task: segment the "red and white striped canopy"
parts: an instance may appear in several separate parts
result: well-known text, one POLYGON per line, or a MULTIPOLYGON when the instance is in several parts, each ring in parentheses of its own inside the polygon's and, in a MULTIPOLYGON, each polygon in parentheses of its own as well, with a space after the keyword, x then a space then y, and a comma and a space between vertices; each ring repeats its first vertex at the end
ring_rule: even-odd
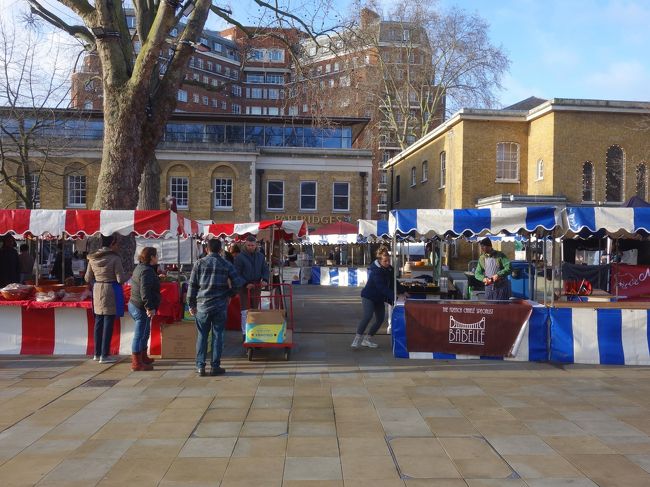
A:
POLYGON ((135 234, 136 236, 156 238, 174 236, 188 236, 200 233, 198 223, 169 210, 36 210, 0 210, 0 235, 10 234, 18 237, 33 236, 55 238, 67 237, 72 238, 80 238, 99 234, 108 235, 116 233, 123 235, 135 234))
POLYGON ((205 237, 242 237, 248 235, 257 235, 263 230, 279 230, 279 238, 298 238, 307 235, 307 228, 306 223, 302 220, 294 220, 290 221, 280 220, 267 220, 265 221, 246 223, 222 223, 212 224, 204 226, 203 233, 205 237))

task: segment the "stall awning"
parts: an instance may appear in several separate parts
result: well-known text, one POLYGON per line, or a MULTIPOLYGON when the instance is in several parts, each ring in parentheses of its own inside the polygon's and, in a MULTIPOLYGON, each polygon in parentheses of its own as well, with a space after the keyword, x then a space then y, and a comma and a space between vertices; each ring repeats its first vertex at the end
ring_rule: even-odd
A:
POLYGON ((341 244, 350 244, 357 243, 358 239, 358 229, 356 225, 342 221, 321 226, 312 232, 311 232, 307 239, 307 243, 312 244, 332 245, 341 244))
POLYGON ((566 207, 565 212, 567 233, 582 236, 605 233, 611 236, 630 236, 639 232, 650 233, 650 207, 566 207))
POLYGON ((358 219, 358 234, 364 238, 389 238, 388 220, 368 220, 358 219))
POLYGON ((24 210, 0 210, 0 235, 11 234, 18 237, 33 236, 53 238, 67 237, 72 238, 85 237, 100 234, 109 235, 116 233, 123 235, 135 234, 137 236, 148 237, 188 236, 198 233, 199 227, 196 222, 169 210, 50 210, 43 209, 24 210))
POLYGON ((520 208, 484 209, 434 209, 392 210, 389 217, 389 233, 395 233, 403 235, 425 236, 429 237, 437 235, 471 236, 485 234, 497 235, 504 232, 508 233, 529 234, 542 230, 551 231, 560 226, 561 222, 560 212, 554 207, 524 207, 520 208))
POLYGON ((264 230, 278 230, 280 233, 279 238, 298 238, 307 235, 307 228, 304 220, 266 220, 266 221, 243 223, 222 223, 212 224, 204 226, 203 231, 204 236, 209 237, 242 237, 246 235, 257 235, 264 230))

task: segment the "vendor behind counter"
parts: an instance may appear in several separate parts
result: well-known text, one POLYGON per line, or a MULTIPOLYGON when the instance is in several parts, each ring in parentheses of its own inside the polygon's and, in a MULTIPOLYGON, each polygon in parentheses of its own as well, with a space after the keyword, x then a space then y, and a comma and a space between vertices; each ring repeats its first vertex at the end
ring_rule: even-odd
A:
POLYGON ((480 243, 481 254, 479 258, 475 272, 475 278, 485 284, 485 298, 488 300, 508 300, 511 296, 511 289, 508 277, 511 273, 511 266, 510 261, 504 253, 493 249, 490 239, 486 237, 480 243))

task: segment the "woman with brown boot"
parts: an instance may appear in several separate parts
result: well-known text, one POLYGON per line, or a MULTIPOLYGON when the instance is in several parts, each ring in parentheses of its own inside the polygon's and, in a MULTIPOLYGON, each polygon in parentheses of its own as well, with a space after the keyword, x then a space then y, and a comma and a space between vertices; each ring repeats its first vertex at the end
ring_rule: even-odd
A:
POLYGON ((132 345, 132 371, 146 371, 153 370, 152 364, 154 360, 148 357, 147 352, 152 317, 155 315, 160 303, 160 282, 156 270, 158 263, 157 249, 153 247, 144 247, 138 257, 139 263, 134 270, 131 281, 131 295, 128 305, 129 312, 135 322, 135 327, 132 345))

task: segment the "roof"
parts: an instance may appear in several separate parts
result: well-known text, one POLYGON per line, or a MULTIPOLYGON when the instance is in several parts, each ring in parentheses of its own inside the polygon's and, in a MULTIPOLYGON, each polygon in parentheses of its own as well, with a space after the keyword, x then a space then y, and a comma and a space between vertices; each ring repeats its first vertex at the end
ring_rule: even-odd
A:
POLYGON ((503 110, 523 110, 527 111, 544 103, 549 100, 540 98, 533 96, 530 97, 507 107, 503 108, 503 110))

